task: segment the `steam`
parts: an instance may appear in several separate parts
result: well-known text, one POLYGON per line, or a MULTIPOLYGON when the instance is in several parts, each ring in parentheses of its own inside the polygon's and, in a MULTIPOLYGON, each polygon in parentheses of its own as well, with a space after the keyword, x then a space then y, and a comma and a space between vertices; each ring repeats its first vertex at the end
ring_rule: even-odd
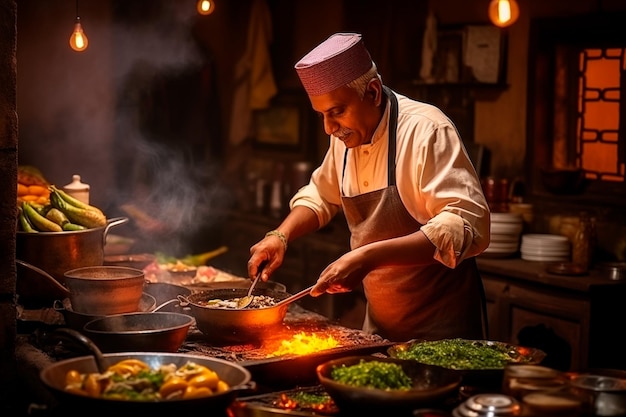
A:
MULTIPOLYGON (((187 3, 165 1, 157 17, 151 17, 146 25, 120 24, 115 27, 114 36, 120 49, 116 51, 115 79, 120 96, 117 112, 116 135, 119 149, 125 150, 126 158, 122 158, 116 169, 121 190, 118 194, 120 207, 130 204, 155 220, 164 229, 156 230, 157 250, 168 253, 182 255, 191 252, 185 247, 191 235, 199 232, 200 226, 210 226, 213 212, 217 205, 227 204, 231 199, 228 191, 220 183, 219 159, 206 150, 210 141, 219 141, 217 130, 211 130, 211 110, 198 92, 201 88, 199 75, 208 61, 191 34, 192 21, 196 16, 195 9, 187 3), (130 178, 132 183, 123 185, 130 178)), ((151 233, 137 216, 129 216, 143 232, 151 233)))
MULTIPOLYGON (((19 164, 38 166, 50 181, 60 186, 69 183, 73 174, 79 174, 91 187, 90 201, 102 209, 110 217, 127 214, 120 209, 123 204, 131 204, 175 232, 168 235, 141 234, 140 228, 136 237, 152 244, 150 250, 188 254, 186 246, 201 225, 210 227, 216 206, 228 205, 232 198, 231 192, 222 185, 218 144, 222 142, 219 129, 219 111, 215 89, 207 88, 203 74, 212 63, 209 51, 192 34, 196 13, 193 2, 158 0, 153 2, 124 1, 111 3, 87 2, 81 9, 81 21, 90 40, 89 48, 83 53, 74 53, 68 46, 68 26, 59 24, 66 12, 55 2, 37 2, 36 8, 27 2, 19 4, 18 66, 19 164)), ((139 224, 129 215, 131 222, 111 232, 126 234, 139 224)))

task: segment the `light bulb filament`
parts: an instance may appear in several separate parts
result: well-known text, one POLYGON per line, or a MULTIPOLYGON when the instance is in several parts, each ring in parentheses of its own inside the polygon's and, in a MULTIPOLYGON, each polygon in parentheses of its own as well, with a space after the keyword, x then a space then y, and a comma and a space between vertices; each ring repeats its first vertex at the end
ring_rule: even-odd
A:
POLYGON ((519 7, 516 0, 491 0, 488 11, 489 17, 493 24, 499 27, 506 27, 511 25, 519 18, 519 7))
POLYGON ((72 49, 79 52, 83 51, 87 48, 88 44, 88 39, 84 32, 81 24, 78 17, 75 23, 73 33, 71 34, 69 42, 72 49))
POLYGON ((203 15, 207 15, 212 14, 215 8, 215 5, 213 0, 198 0, 197 5, 197 10, 199 14, 203 15))
POLYGON ((511 8, 510 4, 508 0, 501 0, 498 4, 498 10, 499 20, 503 23, 504 23, 508 22, 511 18, 511 8))

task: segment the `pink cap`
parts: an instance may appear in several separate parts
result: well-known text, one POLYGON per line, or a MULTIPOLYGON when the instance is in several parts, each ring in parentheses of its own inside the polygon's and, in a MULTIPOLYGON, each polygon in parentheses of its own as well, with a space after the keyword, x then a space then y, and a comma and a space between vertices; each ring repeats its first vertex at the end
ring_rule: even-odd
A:
POLYGON ((307 93, 312 96, 325 94, 349 83, 369 71, 372 66, 371 56, 365 47, 360 34, 352 33, 338 33, 331 36, 311 51, 295 64, 296 71, 307 93))

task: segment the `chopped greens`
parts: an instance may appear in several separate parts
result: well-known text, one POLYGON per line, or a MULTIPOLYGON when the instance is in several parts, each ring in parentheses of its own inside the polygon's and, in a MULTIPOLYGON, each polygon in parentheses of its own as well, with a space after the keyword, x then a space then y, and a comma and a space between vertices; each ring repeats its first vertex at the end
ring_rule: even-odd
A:
POLYGON ((376 361, 370 361, 360 360, 360 363, 351 366, 343 365, 334 367, 331 371, 331 378, 336 381, 349 385, 359 387, 367 387, 385 390, 409 390, 412 386, 412 380, 404 371, 401 366, 395 363, 376 361))
POLYGON ((508 362, 524 362, 525 358, 517 350, 514 346, 501 343, 460 339, 446 339, 444 340, 428 341, 410 344, 405 347, 396 349, 394 356, 400 359, 411 359, 422 363, 441 366, 452 369, 461 370, 492 369, 503 369, 508 362))
POLYGON ((330 395, 326 393, 316 394, 317 393, 297 392, 290 395, 290 398, 297 402, 300 406, 305 407, 311 408, 313 406, 328 403, 332 401, 330 395))

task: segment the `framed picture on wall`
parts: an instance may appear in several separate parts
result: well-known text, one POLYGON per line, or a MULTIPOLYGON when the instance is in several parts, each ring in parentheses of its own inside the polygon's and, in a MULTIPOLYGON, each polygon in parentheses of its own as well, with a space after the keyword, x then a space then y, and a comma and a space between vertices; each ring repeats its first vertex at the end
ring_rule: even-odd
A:
POLYGON ((295 93, 279 93, 272 101, 270 106, 266 109, 254 111, 254 132, 253 142, 256 148, 271 150, 285 150, 298 151, 302 149, 305 143, 309 140, 308 135, 308 116, 306 96, 295 93))

